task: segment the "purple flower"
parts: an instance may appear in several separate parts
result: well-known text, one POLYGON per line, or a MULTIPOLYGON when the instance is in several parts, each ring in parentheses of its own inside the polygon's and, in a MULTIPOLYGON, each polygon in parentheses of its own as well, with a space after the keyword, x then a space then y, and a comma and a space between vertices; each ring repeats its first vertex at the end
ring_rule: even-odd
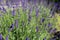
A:
POLYGON ((40 31, 39 30, 37 25, 36 28, 36 32, 40 31))
POLYGON ((39 11, 37 7, 36 9, 36 15, 38 18, 38 16, 39 11))
POLYGON ((24 9, 25 5, 25 0, 20 1, 22 2, 22 6, 24 9))
POLYGON ((15 16, 15 10, 13 8, 12 15, 15 16))
POLYGON ((42 17, 41 22, 44 22, 46 20, 43 18, 42 17))
POLYGON ((29 40, 28 36, 27 38, 26 36, 26 40, 29 40))
POLYGON ((36 5, 37 0, 34 0, 34 4, 36 5))
POLYGON ((0 9, 1 11, 1 7, 0 9))
POLYGON ((3 11, 6 12, 6 10, 3 6, 3 11))
POLYGON ((50 28, 49 31, 49 33, 53 33, 56 32, 56 28, 50 28))
POLYGON ((4 0, 0 0, 0 3, 4 2, 2 1, 4 0))
POLYGON ((13 28, 14 30, 14 24, 12 24, 8 30, 9 33, 13 28))
POLYGON ((12 29, 14 28, 14 24, 11 25, 12 29))
POLYGON ((0 34, 0 40, 2 40, 2 34, 0 34))
POLYGON ((6 36, 6 40, 8 40, 8 36, 6 36))
POLYGON ((8 7, 8 2, 10 1, 6 0, 6 4, 8 7))
POLYGON ((10 27, 10 28, 14 29, 14 25, 13 23, 10 27))
POLYGON ((19 6, 19 2, 22 0, 9 0, 12 5, 15 4, 15 5, 18 4, 19 6))
POLYGON ((51 27, 53 25, 50 23, 48 23, 48 27, 51 27))
POLYGON ((32 12, 32 7, 30 7, 29 10, 29 14, 33 13, 32 12))

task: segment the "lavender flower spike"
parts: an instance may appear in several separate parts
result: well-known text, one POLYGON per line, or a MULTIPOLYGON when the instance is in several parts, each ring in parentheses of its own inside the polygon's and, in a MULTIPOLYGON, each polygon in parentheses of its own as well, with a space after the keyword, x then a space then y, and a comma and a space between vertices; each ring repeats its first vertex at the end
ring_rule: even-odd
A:
POLYGON ((2 34, 0 34, 0 40, 2 40, 2 34))
POLYGON ((3 6, 3 12, 6 12, 6 10, 3 6))
POLYGON ((36 15, 38 18, 38 16, 39 11, 37 7, 36 9, 36 15))
POLYGON ((6 36, 6 40, 8 40, 8 36, 6 36))
POLYGON ((12 15, 15 16, 15 10, 13 8, 12 15))

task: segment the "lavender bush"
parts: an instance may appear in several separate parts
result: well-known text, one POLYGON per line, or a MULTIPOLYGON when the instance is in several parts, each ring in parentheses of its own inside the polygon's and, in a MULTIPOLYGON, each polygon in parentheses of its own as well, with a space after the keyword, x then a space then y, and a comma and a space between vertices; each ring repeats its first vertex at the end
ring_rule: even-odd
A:
MULTIPOLYGON (((9 7, 9 3, 7 8, 2 7, 4 8, 2 9, 1 7, 0 9, 0 35, 1 33, 0 38, 2 40, 2 38, 5 40, 49 40, 50 36, 51 37, 53 36, 51 35, 50 34, 56 31, 55 25, 56 27, 56 20, 53 16, 52 18, 53 15, 50 13, 50 9, 47 8, 43 5, 42 4, 38 5, 37 2, 34 6, 32 3, 32 5, 28 3, 25 1, 26 2, 22 1, 23 2, 22 6, 17 6, 19 7, 11 5, 11 7, 9 7), (26 7, 26 5, 27 5, 27 6, 26 7), (2 36, 1 37, 1 35, 2 35, 2 36)), ((35 2, 36 2, 36 1, 35 0, 35 2)))

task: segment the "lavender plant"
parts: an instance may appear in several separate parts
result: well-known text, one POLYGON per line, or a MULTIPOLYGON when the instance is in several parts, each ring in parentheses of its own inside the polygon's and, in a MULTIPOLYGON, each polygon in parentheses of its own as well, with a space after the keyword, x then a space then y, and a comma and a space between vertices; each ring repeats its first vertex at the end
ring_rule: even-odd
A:
POLYGON ((22 7, 19 6, 19 7, 14 8, 14 7, 11 8, 11 7, 9 7, 7 9, 4 9, 4 6, 3 9, 0 10, 0 14, 2 15, 0 16, 0 33, 2 34, 0 35, 0 39, 3 38, 4 40, 49 40, 49 38, 52 37, 50 36, 50 33, 52 33, 55 32, 56 30, 55 30, 55 26, 57 25, 55 24, 56 23, 56 19, 54 17, 51 17, 52 15, 50 14, 50 9, 46 8, 44 5, 41 4, 37 6, 37 4, 35 4, 35 7, 32 5, 30 7, 27 8, 28 5, 28 3, 27 6, 22 5, 22 7), (1 35, 3 35, 1 36, 1 35), (51 30, 50 30, 51 29, 51 30))

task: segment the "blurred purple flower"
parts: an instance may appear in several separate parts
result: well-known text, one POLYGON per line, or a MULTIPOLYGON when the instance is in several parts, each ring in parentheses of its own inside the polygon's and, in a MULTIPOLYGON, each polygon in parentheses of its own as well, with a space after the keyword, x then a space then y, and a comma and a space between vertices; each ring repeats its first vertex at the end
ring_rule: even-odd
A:
POLYGON ((0 0, 1 3, 2 0, 0 0))
POLYGON ((8 7, 8 2, 10 1, 6 0, 6 4, 8 7))
POLYGON ((56 28, 50 28, 49 31, 49 33, 53 33, 56 32, 56 28))
POLYGON ((41 20, 41 23, 45 21, 45 19, 43 17, 41 20))
POLYGON ((2 40, 2 34, 0 34, 0 40, 2 40))
POLYGON ((4 0, 0 0, 0 3, 4 2, 2 1, 4 0))
POLYGON ((39 10, 40 9, 36 8, 36 16, 38 17, 39 10))
POLYGON ((28 36, 27 38, 26 36, 26 40, 29 40, 28 36))
POLYGON ((22 2, 22 7, 25 8, 25 0, 20 1, 22 2))
POLYGON ((34 5, 36 5, 37 1, 38 0, 34 0, 34 5))
POLYGON ((6 36, 6 40, 8 40, 8 36, 6 36))
POLYGON ((11 4, 12 5, 16 4, 15 5, 17 4, 18 6, 21 0, 10 0, 9 1, 11 4))
POLYGON ((48 23, 48 27, 51 27, 53 25, 50 23, 48 23))
POLYGON ((29 10, 29 14, 33 13, 32 12, 32 7, 30 7, 29 10))
POLYGON ((5 14, 6 10, 3 6, 3 11, 5 14))
POLYGON ((14 30, 14 24, 12 24, 8 30, 9 33, 13 28, 14 30))
POLYGON ((1 8, 0 8, 1 11, 3 9, 1 8))
POLYGON ((12 15, 15 16, 15 10, 13 8, 12 15))
POLYGON ((40 31, 39 30, 38 26, 36 26, 36 32, 40 31))
POLYGON ((14 25, 13 23, 10 27, 10 29, 14 29, 14 25))
POLYGON ((11 28, 14 29, 14 24, 13 25, 12 23, 11 28))

